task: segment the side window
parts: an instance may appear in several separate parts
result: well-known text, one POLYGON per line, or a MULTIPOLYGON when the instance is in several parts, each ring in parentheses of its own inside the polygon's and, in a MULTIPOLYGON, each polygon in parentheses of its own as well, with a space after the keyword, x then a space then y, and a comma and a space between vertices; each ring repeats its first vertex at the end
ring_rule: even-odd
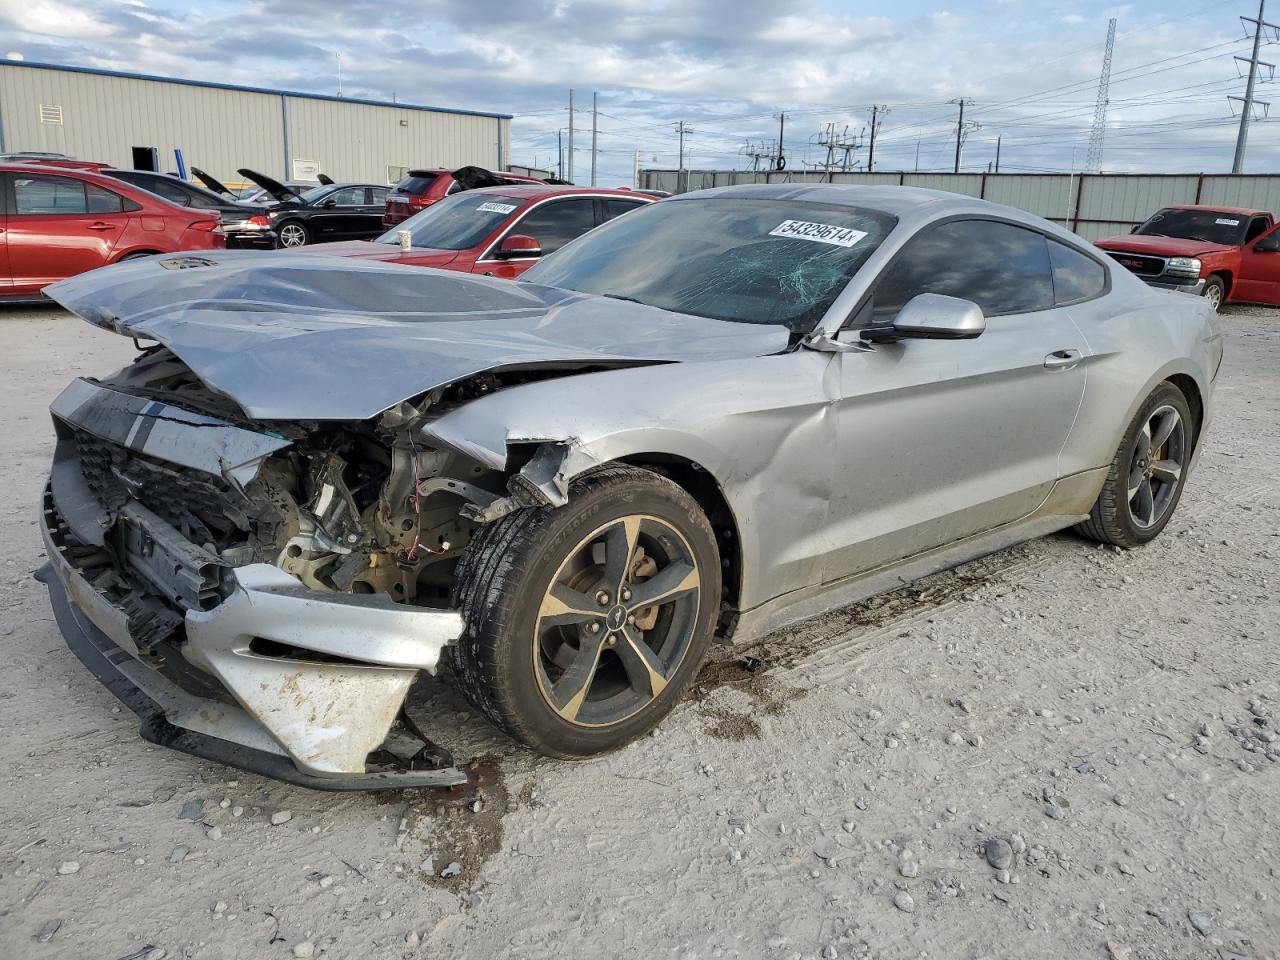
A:
POLYGON ((160 179, 144 181, 140 186, 170 202, 180 206, 191 206, 191 195, 176 183, 171 183, 160 179))
POLYGON ((595 224, 594 206, 591 198, 555 200, 536 208, 513 226, 509 232, 531 236, 539 241, 544 254, 550 253, 593 228, 595 224))
POLYGON ((988 317, 1047 309, 1054 306, 1053 281, 1046 239, 1039 233, 1013 225, 983 220, 962 220, 927 228, 909 241, 889 267, 875 288, 873 323, 889 323, 909 300, 921 293, 934 293, 975 301, 988 317))
POLYGON ((326 196, 322 202, 327 203, 331 201, 338 206, 351 206, 364 205, 364 188, 354 187, 335 191, 326 196))
POLYGON ((381 205, 385 203, 389 188, 383 187, 367 188, 367 193, 366 204, 372 204, 381 205))
POLYGON ((1084 301, 1100 295, 1106 287, 1106 270, 1100 263, 1066 245, 1050 240, 1048 244, 1053 273, 1053 284, 1056 304, 1060 306, 1084 301))
POLYGON ((222 205, 222 201, 201 191, 188 186, 182 188, 184 193, 188 196, 190 206, 201 209, 220 209, 222 205))
POLYGON ((68 177, 41 175, 30 176, 15 174, 13 178, 15 194, 15 213, 19 215, 84 214, 88 212, 83 182, 68 177))
POLYGON ((633 200, 611 199, 602 200, 603 211, 602 223, 647 204, 633 200))
POLYGON ((1245 239, 1246 244, 1254 240, 1268 229, 1271 224, 1266 217, 1254 217, 1250 223, 1245 239))
POLYGON ((87 209, 89 213, 121 213, 126 209, 124 198, 110 190, 91 184, 85 184, 85 189, 87 200, 87 209))

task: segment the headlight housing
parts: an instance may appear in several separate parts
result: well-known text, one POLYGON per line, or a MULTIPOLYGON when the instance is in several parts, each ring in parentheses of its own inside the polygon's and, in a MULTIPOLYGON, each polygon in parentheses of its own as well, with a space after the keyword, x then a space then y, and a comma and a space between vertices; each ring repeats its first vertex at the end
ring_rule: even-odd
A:
POLYGON ((1202 264, 1199 259, 1187 257, 1173 257, 1168 260, 1165 273, 1174 276, 1198 278, 1201 272, 1202 264))

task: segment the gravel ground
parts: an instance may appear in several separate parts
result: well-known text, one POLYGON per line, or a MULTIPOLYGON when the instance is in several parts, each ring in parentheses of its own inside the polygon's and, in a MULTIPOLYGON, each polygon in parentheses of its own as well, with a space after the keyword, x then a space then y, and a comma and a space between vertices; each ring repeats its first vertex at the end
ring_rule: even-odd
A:
POLYGON ((473 765, 474 788, 454 794, 327 795, 290 787, 145 745, 135 722, 65 649, 33 572, 42 561, 35 510, 51 446, 46 404, 73 374, 106 372, 130 358, 132 345, 50 309, 1 312, 0 403, 4 427, 0 636, 12 651, 0 690, 0 956, 17 958, 490 957, 819 958, 1280 958, 1280 779, 1277 561, 1280 543, 1280 311, 1232 308, 1223 319, 1230 339, 1215 423, 1176 518, 1155 545, 1121 554, 1064 534, 1025 545, 787 632, 751 660, 737 650, 705 671, 695 692, 654 735, 602 761, 567 765, 522 754, 471 716, 445 680, 426 692, 414 711, 473 765))

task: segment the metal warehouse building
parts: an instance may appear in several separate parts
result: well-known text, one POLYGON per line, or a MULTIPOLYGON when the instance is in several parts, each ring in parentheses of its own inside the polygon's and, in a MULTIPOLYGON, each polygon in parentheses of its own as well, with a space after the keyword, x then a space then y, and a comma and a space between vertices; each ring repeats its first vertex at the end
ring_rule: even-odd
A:
POLYGON ((235 171, 245 166, 284 180, 313 180, 322 172, 336 180, 395 184, 409 167, 455 167, 472 164, 501 170, 509 161, 511 115, 327 96, 13 60, 0 60, 0 153, 23 150, 56 152, 124 167, 147 166, 147 158, 155 157, 158 170, 177 170, 174 149, 181 150, 185 162, 226 180, 239 181, 235 171))

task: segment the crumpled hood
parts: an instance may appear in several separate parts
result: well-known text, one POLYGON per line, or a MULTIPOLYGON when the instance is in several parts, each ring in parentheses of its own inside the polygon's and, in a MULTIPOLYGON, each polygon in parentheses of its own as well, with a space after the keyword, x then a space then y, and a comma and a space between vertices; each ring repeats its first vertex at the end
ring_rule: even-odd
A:
POLYGON ((171 349, 208 386, 230 397, 254 418, 288 420, 363 420, 421 393, 483 371, 517 367, 636 364, 646 362, 712 360, 765 355, 784 349, 790 337, 786 328, 717 321, 559 289, 426 268, 412 269, 366 260, 265 255, 247 250, 156 256, 92 271, 46 287, 47 296, 87 321, 122 334, 160 342, 171 349))
POLYGON ((1146 255, 1196 257, 1231 251, 1233 247, 1206 241, 1151 235, 1129 234, 1110 237, 1095 241, 1095 245, 1108 251, 1137 253, 1146 255))

